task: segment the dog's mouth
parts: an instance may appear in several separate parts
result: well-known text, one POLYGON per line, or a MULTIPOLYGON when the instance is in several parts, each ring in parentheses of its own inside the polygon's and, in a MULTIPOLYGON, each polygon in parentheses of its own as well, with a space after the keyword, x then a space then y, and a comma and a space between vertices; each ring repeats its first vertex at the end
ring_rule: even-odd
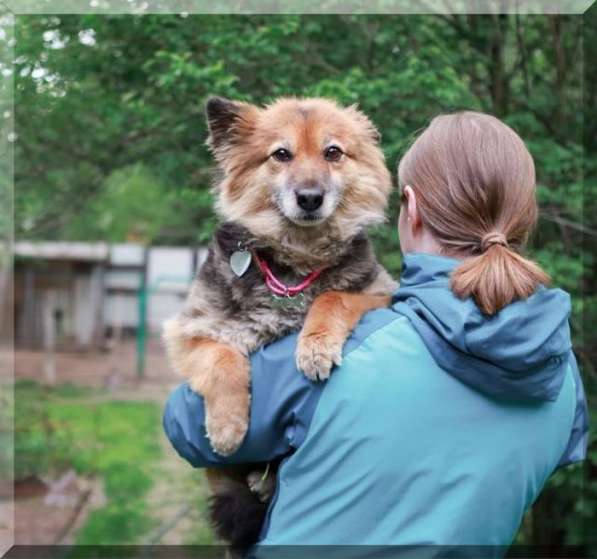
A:
POLYGON ((285 215, 289 220, 296 225, 303 227, 313 227, 318 225, 324 222, 327 218, 322 216, 318 213, 302 213, 304 214, 291 216, 289 215, 285 215))

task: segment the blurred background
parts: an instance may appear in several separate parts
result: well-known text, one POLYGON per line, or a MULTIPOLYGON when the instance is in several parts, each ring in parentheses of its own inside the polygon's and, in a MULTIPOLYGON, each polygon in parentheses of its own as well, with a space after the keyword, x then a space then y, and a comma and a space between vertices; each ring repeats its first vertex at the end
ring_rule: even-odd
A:
MULTIPOLYGON (((15 269, 14 282, 15 392, 15 526, 17 543, 139 544, 148 543, 200 544, 214 541, 205 519, 205 491, 201 475, 182 462, 165 442, 160 425, 162 404, 178 380, 169 372, 158 338, 160 322, 178 309, 216 223, 210 190, 214 164, 205 146, 204 101, 211 93, 263 104, 281 95, 330 96, 343 103, 358 103, 378 126, 391 171, 417 131, 439 112, 466 108, 491 112, 513 126, 523 136, 536 160, 542 216, 529 251, 553 277, 554 283, 572 293, 575 346, 593 406, 596 400, 597 314, 594 249, 597 236, 597 204, 590 188, 596 176, 597 108, 597 9, 582 16, 223 16, 177 15, 109 16, 103 15, 17 16, 15 35, 15 269)), ((560 546, 587 543, 597 554, 597 447, 593 444, 586 464, 557 472, 524 522, 516 543, 560 546)), ((401 262, 395 228, 397 198, 392 199, 388 223, 372 232, 380 258, 397 275, 401 262)))

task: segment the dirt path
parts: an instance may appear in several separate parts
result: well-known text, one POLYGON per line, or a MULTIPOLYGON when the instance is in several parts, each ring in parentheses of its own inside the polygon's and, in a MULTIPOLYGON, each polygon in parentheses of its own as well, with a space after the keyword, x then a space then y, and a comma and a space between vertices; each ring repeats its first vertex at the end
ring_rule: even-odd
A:
POLYGON ((147 340, 144 377, 140 379, 137 375, 137 347, 134 339, 128 339, 110 351, 57 352, 53 355, 55 367, 55 380, 51 383, 43 372, 47 355, 42 351, 36 351, 19 348, 14 351, 14 361, 0 355, 0 377, 10 378, 14 367, 14 379, 31 379, 42 383, 57 384, 68 383, 100 388, 125 389, 132 386, 161 385, 179 381, 168 365, 165 353, 159 339, 152 337, 147 340))

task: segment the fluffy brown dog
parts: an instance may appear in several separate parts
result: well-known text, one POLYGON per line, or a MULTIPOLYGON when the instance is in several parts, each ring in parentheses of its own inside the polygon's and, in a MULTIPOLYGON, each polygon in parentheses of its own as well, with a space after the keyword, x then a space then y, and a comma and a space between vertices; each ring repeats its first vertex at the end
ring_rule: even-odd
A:
MULTIPOLYGON (((210 146, 224 175, 216 187, 218 211, 226 219, 216 233, 209 255, 194 284, 182 313, 165 324, 164 335, 172 364, 205 399, 207 435, 215 451, 225 456, 239 448, 247 429, 250 403, 248 354, 262 345, 302 327, 296 351, 297 366, 311 379, 327 379, 334 364, 340 364, 343 343, 364 312, 387 304, 396 284, 376 261, 364 228, 382 221, 392 182, 378 145, 379 135, 367 117, 354 107, 344 108, 329 100, 284 98, 264 108, 214 97, 207 102, 210 146), (280 293, 280 285, 291 288, 280 293), (302 283, 302 290, 291 289, 302 283)), ((227 476, 225 469, 207 476, 217 496, 238 487, 238 473, 227 476)), ((224 538, 239 539, 221 531, 224 538)))

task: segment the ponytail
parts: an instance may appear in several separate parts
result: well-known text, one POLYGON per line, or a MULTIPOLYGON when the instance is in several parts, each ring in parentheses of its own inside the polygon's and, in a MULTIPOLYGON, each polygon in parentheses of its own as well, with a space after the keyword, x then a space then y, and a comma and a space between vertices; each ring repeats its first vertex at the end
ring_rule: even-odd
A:
POLYGON ((451 274, 451 288, 454 294, 460 298, 472 297, 476 304, 482 312, 488 315, 493 315, 509 304, 519 299, 523 299, 533 294, 539 284, 548 284, 550 280, 549 276, 535 263, 525 258, 510 248, 503 234, 499 233, 490 233, 481 239, 480 248, 481 254, 467 259, 451 274))
POLYGON ((547 284, 550 278, 538 265, 519 254, 536 222, 538 210, 535 192, 536 182, 534 162, 524 143, 514 130, 496 118, 486 114, 467 111, 436 117, 411 146, 400 162, 398 172, 400 185, 410 185, 415 193, 421 220, 438 243, 444 254, 465 260, 451 275, 451 289, 460 298, 472 297, 483 313, 493 315, 514 301, 530 296, 540 284, 547 284))

